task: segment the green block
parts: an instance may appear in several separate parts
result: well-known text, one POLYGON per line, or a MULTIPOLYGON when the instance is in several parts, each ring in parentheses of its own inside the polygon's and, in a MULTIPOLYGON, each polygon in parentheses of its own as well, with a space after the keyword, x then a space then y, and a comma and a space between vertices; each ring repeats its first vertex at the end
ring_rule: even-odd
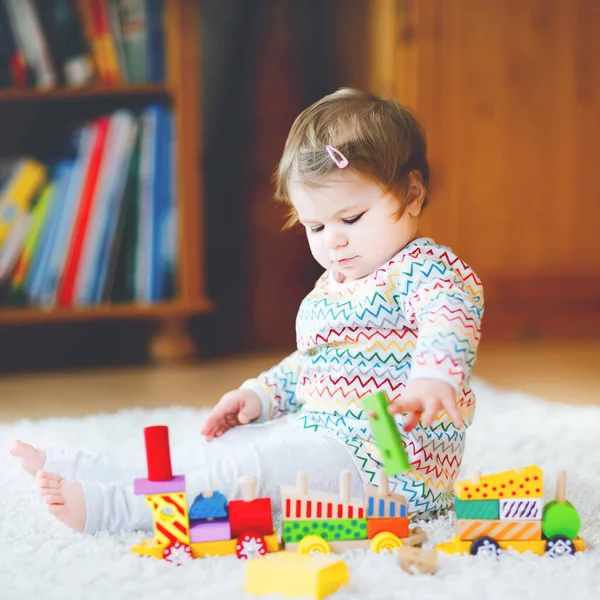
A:
POLYGON ((474 519, 495 520, 499 520, 499 500, 461 500, 456 497, 454 510, 458 519, 474 519))
POLYGON ((287 543, 296 543, 301 541, 305 537, 311 535, 317 535, 328 541, 367 539, 367 523, 366 519, 341 519, 339 520, 309 520, 287 521, 283 521, 283 540, 287 543))
POLYGON ((378 392, 364 398, 362 402, 366 413, 375 413, 375 417, 369 416, 372 434, 379 449, 384 463, 385 472, 389 477, 410 470, 410 466, 399 430, 393 417, 388 410, 389 402, 385 392, 378 392))
POLYGON ((576 538, 581 528, 581 520, 574 506, 569 501, 561 502, 553 500, 545 504, 543 511, 542 524, 542 530, 545 536, 549 539, 557 535, 562 535, 572 540, 576 538))

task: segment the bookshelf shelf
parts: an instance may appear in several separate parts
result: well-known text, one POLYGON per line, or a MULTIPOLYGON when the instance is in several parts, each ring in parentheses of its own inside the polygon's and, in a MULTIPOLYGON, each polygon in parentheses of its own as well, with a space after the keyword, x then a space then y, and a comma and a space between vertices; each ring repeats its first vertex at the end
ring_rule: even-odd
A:
POLYGON ((0 103, 15 102, 43 102, 51 100, 96 98, 107 97, 152 96, 169 96, 173 93, 169 86, 161 84, 144 84, 140 85, 102 86, 89 86, 78 88, 66 88, 32 89, 23 90, 13 89, 0 91, 0 103))
POLYGON ((208 298, 200 298, 193 302, 189 303, 178 301, 150 304, 124 304, 106 305, 88 308, 50 309, 46 310, 18 309, 6 309, 0 310, 0 325, 19 325, 35 323, 67 322, 101 320, 110 320, 133 319, 138 320, 171 317, 185 318, 210 312, 214 306, 208 298))

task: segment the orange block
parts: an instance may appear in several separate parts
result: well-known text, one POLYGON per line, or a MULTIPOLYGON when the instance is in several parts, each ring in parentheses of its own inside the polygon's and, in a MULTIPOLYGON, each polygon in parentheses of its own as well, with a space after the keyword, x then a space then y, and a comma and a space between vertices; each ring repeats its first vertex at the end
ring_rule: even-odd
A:
POLYGON ((456 525, 456 533, 461 540, 473 540, 479 537, 485 536, 489 536, 497 540, 541 540, 542 536, 542 528, 541 521, 498 520, 474 520, 458 519, 456 525))
POLYGON ((407 518, 376 518, 376 519, 367 519, 367 535, 368 539, 372 539, 376 534, 383 532, 390 532, 402 539, 409 537, 409 522, 407 518))

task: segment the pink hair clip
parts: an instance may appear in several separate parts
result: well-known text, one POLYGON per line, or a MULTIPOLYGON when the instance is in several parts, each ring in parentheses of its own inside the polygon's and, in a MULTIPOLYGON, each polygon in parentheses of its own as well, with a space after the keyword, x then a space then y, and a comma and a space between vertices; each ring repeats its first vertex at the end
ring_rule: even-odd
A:
POLYGON ((331 145, 327 145, 326 149, 330 157, 339 168, 342 169, 348 166, 349 163, 348 160, 338 149, 331 145))

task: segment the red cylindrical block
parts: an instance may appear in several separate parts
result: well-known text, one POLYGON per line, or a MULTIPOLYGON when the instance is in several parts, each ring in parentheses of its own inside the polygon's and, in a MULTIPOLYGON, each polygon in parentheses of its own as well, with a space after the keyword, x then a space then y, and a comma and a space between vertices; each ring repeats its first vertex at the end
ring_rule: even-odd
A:
POLYGON ((144 428, 144 432, 147 462, 148 478, 151 481, 165 481, 173 478, 171 463, 168 426, 163 425, 157 425, 144 428))

